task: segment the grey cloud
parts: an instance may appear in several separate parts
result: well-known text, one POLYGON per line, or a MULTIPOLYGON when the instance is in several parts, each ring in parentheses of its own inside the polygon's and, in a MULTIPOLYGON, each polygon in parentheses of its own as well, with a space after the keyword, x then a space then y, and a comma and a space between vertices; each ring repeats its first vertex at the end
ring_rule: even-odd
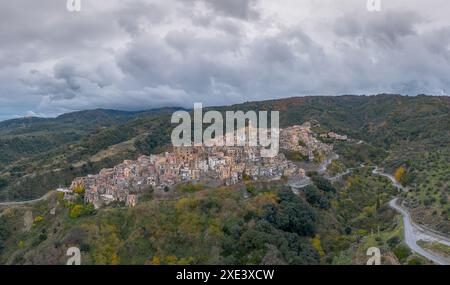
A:
POLYGON ((254 17, 258 17, 258 13, 254 6, 257 0, 229 0, 225 1, 219 0, 205 0, 205 2, 213 6, 217 11, 225 13, 227 15, 233 16, 239 18, 246 19, 254 17))
POLYGON ((347 15, 337 20, 335 24, 335 30, 337 35, 340 36, 349 37, 361 41, 371 41, 379 46, 392 47, 396 45, 403 37, 416 35, 416 25, 424 22, 424 20, 418 13, 406 10, 404 11, 390 11, 380 14, 373 14, 363 15, 359 14, 355 15, 347 15))
POLYGON ((124 29, 128 33, 133 36, 136 36, 145 31, 147 27, 163 22, 169 14, 170 8, 160 3, 162 2, 156 3, 139 1, 137 0, 127 1, 121 4, 121 8, 115 13, 117 21, 120 27, 124 29))
POLYGON ((448 62, 450 62, 450 26, 448 27, 442 28, 434 31, 434 32, 426 34, 424 37, 424 43, 426 47, 431 53, 444 59, 448 62))
POLYGON ((83 12, 78 14, 65 11, 64 1, 56 0, 29 1, 1 1, 0 11, 0 119, 28 114, 51 115, 74 110, 98 108, 111 108, 133 110, 169 105, 192 106, 193 102, 200 101, 208 106, 299 95, 393 92, 415 95, 419 93, 448 94, 450 87, 450 22, 441 11, 449 2, 440 1, 436 11, 417 0, 398 0, 395 8, 388 8, 380 13, 367 13, 360 1, 349 1, 339 6, 339 13, 332 9, 296 18, 296 11, 304 10, 313 11, 321 7, 314 1, 298 3, 284 0, 274 2, 243 0, 239 1, 205 0, 112 0, 105 2, 84 1, 83 12))
POLYGON ((205 4, 208 8, 212 8, 216 14, 247 20, 252 19, 258 18, 260 14, 256 7, 258 0, 225 0, 227 1, 221 0, 179 0, 181 1, 185 1, 193 3, 197 2, 201 2, 205 4))

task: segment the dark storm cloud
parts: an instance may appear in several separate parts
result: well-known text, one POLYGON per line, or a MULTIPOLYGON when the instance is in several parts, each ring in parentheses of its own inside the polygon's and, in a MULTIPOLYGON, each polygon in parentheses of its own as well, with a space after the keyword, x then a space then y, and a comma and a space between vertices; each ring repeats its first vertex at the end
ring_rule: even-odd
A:
POLYGON ((445 12, 450 6, 449 1, 435 0, 425 3, 418 0, 383 2, 383 12, 370 14, 360 0, 335 1, 301 1, 285 0, 276 1, 258 0, 126 0, 94 1, 82 0, 82 13, 67 13, 64 0, 43 0, 39 1, 17 0, 0 2, 0 120, 18 115, 51 115, 74 110, 98 108, 139 109, 173 105, 190 106, 197 101, 207 104, 226 104, 244 101, 312 94, 368 94, 387 92, 415 95, 420 93, 448 94, 450 86, 450 22, 445 12))
POLYGON ((338 19, 335 24, 335 29, 336 35, 350 38, 362 41, 372 41, 372 42, 382 46, 393 47, 404 37, 417 35, 416 26, 424 21, 419 14, 408 11, 389 11, 382 14, 370 14, 362 16, 358 15, 351 17, 346 16, 338 19))
POLYGON ((222 12, 227 15, 233 16, 239 18, 246 19, 259 16, 257 11, 254 7, 256 0, 230 0, 226 1, 216 0, 203 0, 207 3, 211 5, 218 11, 222 12))
POLYGON ((196 3, 194 2, 200 2, 204 4, 209 8, 211 8, 217 13, 222 15, 227 16, 233 17, 241 19, 247 19, 256 18, 260 15, 256 8, 257 0, 225 0, 227 1, 219 0, 180 0, 180 1, 196 3))

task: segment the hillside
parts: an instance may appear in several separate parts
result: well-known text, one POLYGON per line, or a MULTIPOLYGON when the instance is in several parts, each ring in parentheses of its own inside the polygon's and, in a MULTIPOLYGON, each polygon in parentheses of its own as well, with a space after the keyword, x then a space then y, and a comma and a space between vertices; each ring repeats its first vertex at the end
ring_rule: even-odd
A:
POLYGON ((137 154, 140 150, 139 146, 135 146, 136 140, 144 138, 152 132, 160 132, 160 124, 175 110, 180 108, 166 108, 137 112, 126 112, 110 110, 102 110, 84 111, 61 115, 53 119, 28 118, 11 120, 0 123, 0 200, 30 199, 41 195, 61 185, 65 185, 78 175, 83 175, 117 163, 122 160, 137 154), (99 157, 95 155, 103 151, 99 157))
MULTIPOLYGON (((447 97, 418 96, 412 97, 385 94, 376 96, 300 97, 258 102, 248 102, 231 106, 209 108, 217 110, 279 110, 282 127, 312 121, 320 123, 319 131, 332 130, 366 142, 361 145, 336 144, 336 149, 345 159, 344 163, 349 167, 365 162, 383 166, 392 174, 401 166, 405 167, 405 173, 402 178, 403 183, 419 187, 420 195, 410 194, 413 203, 425 203, 434 210, 438 209, 437 215, 441 221, 436 223, 436 228, 445 229, 449 213, 445 203, 448 193, 449 169, 447 160, 443 159, 448 152, 450 144, 450 102, 447 97), (433 165, 434 161, 439 161, 441 172, 426 170, 423 163, 426 152, 429 165, 433 165), (423 183, 424 176, 434 175, 433 189, 423 183)), ((63 115, 53 119, 29 118, 12 120, 0 123, 0 164, 0 200, 18 200, 36 198, 61 185, 68 185, 75 177, 98 172, 101 168, 114 166, 125 159, 135 159, 138 155, 159 152, 169 143, 171 130, 170 117, 175 108, 169 108, 138 112, 127 112, 108 110, 98 110, 77 112, 63 115)))
POLYGON ((67 258, 65 252, 69 246, 80 246, 83 264, 363 264, 365 257, 365 246, 376 245, 383 248, 385 262, 389 263, 398 258, 403 262, 428 263, 409 252, 394 254, 402 249, 399 229, 400 221, 394 218, 395 213, 386 206, 376 206, 386 204, 394 192, 387 182, 369 174, 365 170, 349 177, 352 185, 336 184, 336 188, 322 189, 317 186, 309 186, 299 197, 280 183, 248 183, 231 187, 209 188, 189 185, 177 188, 162 200, 153 192, 134 208, 125 208, 120 205, 115 205, 95 211, 86 209, 80 212, 70 202, 62 200, 60 195, 53 195, 50 199, 31 206, 21 206, 6 208, 0 218, 1 243, 0 254, 0 264, 63 264, 67 258), (372 234, 379 227, 382 234, 372 234))
MULTIPOLYGON (((415 221, 448 235, 450 227, 449 195, 450 167, 448 160, 449 151, 450 101, 446 97, 380 95, 376 96, 305 97, 240 104, 209 109, 228 110, 279 110, 282 128, 312 120, 318 133, 333 131, 351 136, 353 142, 331 141, 340 158, 332 162, 327 171, 336 175, 349 167, 354 170, 329 185, 312 173, 314 185, 308 186, 296 197, 283 182, 245 182, 232 186, 215 188, 199 185, 182 185, 162 196, 151 191, 132 209, 116 203, 96 211, 80 197, 73 201, 65 201, 60 194, 51 194, 49 199, 32 205, 0 207, 0 264, 64 264, 67 246, 80 246, 85 264, 364 264, 366 249, 371 246, 381 247, 385 264, 426 264, 430 262, 411 253, 401 240, 402 221, 386 204, 394 197, 400 195, 415 221), (372 175, 371 164, 383 167, 411 191, 399 194, 386 178, 372 175)), ((44 138, 54 145, 38 153, 21 152, 21 158, 4 165, 1 170, 0 196, 5 199, 20 199, 37 197, 60 185, 68 185, 74 177, 98 172, 101 168, 113 166, 125 159, 133 159, 142 154, 159 153, 168 145, 171 131, 170 117, 175 108, 133 113, 101 110, 67 114, 54 119, 33 118, 9 121, 1 123, 1 131, 12 139, 26 138, 31 139, 44 138), (65 135, 64 128, 70 128, 79 135, 61 143, 55 139, 65 135), (88 121, 94 121, 90 127, 81 127, 88 121)))

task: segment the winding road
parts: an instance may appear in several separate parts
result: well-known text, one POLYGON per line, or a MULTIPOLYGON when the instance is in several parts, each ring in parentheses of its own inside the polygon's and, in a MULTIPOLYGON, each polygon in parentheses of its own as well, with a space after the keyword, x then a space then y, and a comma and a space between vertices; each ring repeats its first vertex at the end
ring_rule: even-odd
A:
POLYGON ((389 179, 396 188, 400 191, 407 192, 408 190, 409 189, 403 186, 396 180, 394 176, 391 175, 383 172, 380 172, 378 166, 375 166, 374 170, 372 172, 373 174, 383 176, 389 179))
MULTIPOLYGON (((296 179, 289 181, 289 185, 295 193, 297 193, 299 189, 300 189, 312 184, 312 180, 308 177, 306 177, 302 179, 296 179)), ((334 160, 339 158, 339 154, 334 153, 333 154, 326 158, 318 167, 316 171, 320 174, 324 174, 325 173, 328 166, 334 160)), ((330 181, 334 181, 339 179, 343 176, 349 173, 350 173, 351 169, 347 169, 346 171, 337 175, 333 177, 324 177, 330 181)))
POLYGON ((431 251, 429 251, 421 247, 416 243, 421 240, 428 242, 436 242, 441 243, 445 245, 450 246, 450 241, 449 239, 436 234, 418 225, 413 222, 409 213, 403 208, 397 204, 398 198, 395 198, 389 202, 389 206, 394 209, 398 212, 403 216, 404 234, 405 243, 409 246, 411 250, 417 253, 439 265, 450 265, 450 259, 437 254, 431 251))
MULTIPOLYGON (((450 265, 450 259, 440 255, 432 251, 423 248, 416 243, 421 240, 427 242, 439 243, 450 246, 450 239, 421 226, 414 223, 410 215, 406 209, 397 204, 398 198, 394 198, 389 202, 389 206, 401 214, 403 218, 404 236, 405 242, 411 250, 439 265, 450 265)), ((380 171, 378 166, 374 166, 371 174, 382 176, 388 178, 397 189, 402 192, 406 192, 410 190, 406 187, 405 187, 395 179, 395 177, 390 174, 380 171)), ((312 183, 310 179, 290 184, 291 188, 296 191, 312 183)), ((318 172, 322 174, 325 172, 326 168, 331 161, 338 158, 338 155, 330 157, 319 166, 318 172)), ((335 181, 348 174, 356 168, 349 168, 344 172, 332 177, 325 177, 330 181, 335 181)))
MULTIPOLYGON (((401 214, 403 218, 404 236, 405 242, 411 250, 430 260, 439 265, 450 265, 450 259, 423 248, 416 243, 421 240, 428 242, 435 242, 450 246, 450 239, 414 223, 408 211, 397 204, 398 198, 394 198, 389 202, 389 206, 401 214)), ((379 171, 379 169, 376 165, 372 172, 373 174, 383 176, 389 179, 396 188, 400 191, 406 192, 410 189, 401 185, 392 175, 379 171)))
POLYGON ((0 202, 0 206, 11 206, 20 205, 33 204, 42 201, 47 200, 53 192, 54 191, 50 191, 43 196, 39 198, 31 200, 21 201, 20 201, 0 202))
POLYGON ((321 174, 325 173, 326 170, 329 164, 331 164, 332 161, 338 159, 339 157, 339 155, 335 153, 331 153, 333 154, 331 155, 324 160, 319 166, 317 170, 318 173, 321 174))

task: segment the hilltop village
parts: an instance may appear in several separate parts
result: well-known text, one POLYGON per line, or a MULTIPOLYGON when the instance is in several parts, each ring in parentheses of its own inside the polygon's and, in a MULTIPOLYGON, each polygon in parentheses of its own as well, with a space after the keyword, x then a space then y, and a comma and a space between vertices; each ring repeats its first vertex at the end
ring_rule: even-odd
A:
MULTIPOLYGON (((65 193, 69 198, 75 189, 81 187, 85 190, 85 202, 91 203, 97 208, 107 205, 115 201, 123 202, 128 206, 134 206, 137 202, 139 194, 151 189, 162 192, 167 192, 175 185, 188 182, 197 183, 206 183, 213 181, 222 185, 231 185, 243 180, 275 180, 283 177, 305 177, 305 171, 286 159, 281 151, 276 157, 261 157, 260 153, 261 147, 247 146, 218 146, 206 147, 202 146, 182 147, 174 147, 173 151, 155 155, 141 156, 136 160, 126 160, 113 168, 101 170, 99 174, 76 178, 65 193)), ((312 134, 310 122, 280 130, 280 149, 298 152, 312 160, 316 154, 327 155, 332 152, 332 146, 321 142, 312 134)))

